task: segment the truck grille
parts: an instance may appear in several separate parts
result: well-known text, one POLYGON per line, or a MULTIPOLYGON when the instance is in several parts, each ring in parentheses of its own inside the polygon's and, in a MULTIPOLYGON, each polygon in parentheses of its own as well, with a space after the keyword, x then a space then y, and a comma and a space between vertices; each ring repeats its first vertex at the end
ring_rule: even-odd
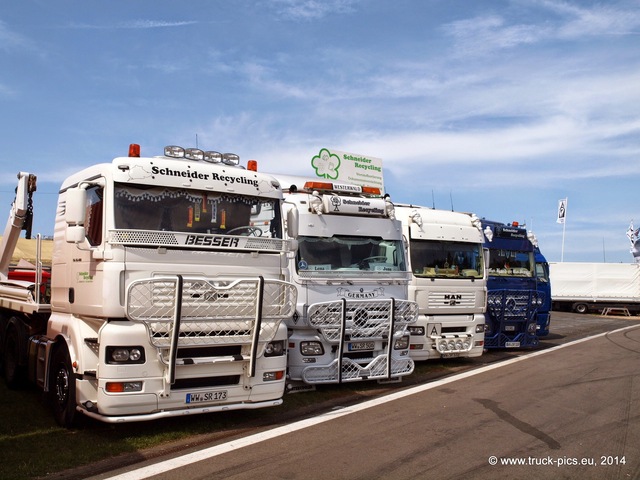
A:
POLYGON ((254 341, 256 324, 261 325, 257 339, 263 344, 273 339, 282 320, 292 315, 296 305, 296 290, 294 285, 276 280, 263 280, 261 289, 259 279, 215 280, 199 277, 182 277, 176 276, 144 279, 132 282, 128 288, 126 298, 126 314, 130 320, 144 323, 148 330, 151 343, 159 348, 169 348, 174 335, 180 348, 227 344, 251 345, 254 341), (175 331, 177 324, 180 331, 175 331))
POLYGON ((475 307, 475 293, 471 293, 451 294, 443 292, 429 292, 427 307, 431 309, 444 308, 450 309, 451 308, 467 309, 475 307))
POLYGON ((343 307, 346 321, 344 336, 345 340, 366 339, 388 339, 393 314, 395 326, 394 337, 403 335, 407 325, 416 321, 418 313, 417 303, 403 300, 395 300, 394 312, 391 310, 392 300, 388 300, 377 300, 345 301, 344 304, 340 301, 317 303, 310 306, 307 314, 310 325, 320 330, 325 339, 329 342, 335 343, 341 340, 343 317, 343 307))

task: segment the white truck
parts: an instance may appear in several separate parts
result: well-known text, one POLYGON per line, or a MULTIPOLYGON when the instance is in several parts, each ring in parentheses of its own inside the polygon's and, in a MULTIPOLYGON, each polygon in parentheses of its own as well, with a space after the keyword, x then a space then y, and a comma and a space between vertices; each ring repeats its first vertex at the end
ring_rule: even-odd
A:
POLYGON ((288 237, 298 242, 297 256, 290 261, 291 279, 298 289, 298 302, 295 317, 287 320, 289 335, 288 389, 293 392, 315 388, 315 384, 325 384, 374 380, 381 382, 397 381, 414 371, 414 363, 409 354, 409 335, 407 327, 417 319, 417 304, 406 299, 409 279, 400 223, 394 219, 393 206, 389 199, 381 197, 379 189, 334 182, 276 175, 284 191, 284 215, 288 237))
POLYGON ((180 415, 273 406, 282 403, 286 372, 286 320, 292 316, 296 303, 296 288, 288 280, 287 255, 293 255, 292 244, 281 237, 280 219, 275 219, 271 238, 262 238, 249 224, 252 209, 266 205, 281 209, 282 191, 274 177, 241 167, 237 155, 170 146, 164 149, 164 156, 141 158, 139 145, 131 145, 129 156, 86 168, 65 180, 60 188, 55 225, 49 288, 41 288, 45 274, 39 260, 29 278, 12 270, 9 260, 22 228, 29 223, 30 199, 35 187, 35 175, 19 173, 18 188, 0 248, 0 357, 6 382, 12 387, 29 380, 48 393, 57 423, 71 428, 82 414, 107 423, 140 421, 180 415))
POLYGON ((417 323, 409 327, 411 334, 410 356, 418 361, 443 358, 482 356, 484 345, 485 317, 487 293, 487 279, 483 253, 483 236, 479 219, 473 215, 459 212, 440 210, 420 206, 396 204, 396 216, 402 223, 403 232, 409 247, 409 262, 412 278, 409 288, 409 299, 416 301, 419 307, 419 317, 417 323))
POLYGON ((579 313, 587 313, 591 311, 603 311, 607 309, 622 309, 626 312, 640 312, 640 264, 634 263, 600 263, 578 262, 549 262, 552 305, 553 310, 567 310, 579 313))

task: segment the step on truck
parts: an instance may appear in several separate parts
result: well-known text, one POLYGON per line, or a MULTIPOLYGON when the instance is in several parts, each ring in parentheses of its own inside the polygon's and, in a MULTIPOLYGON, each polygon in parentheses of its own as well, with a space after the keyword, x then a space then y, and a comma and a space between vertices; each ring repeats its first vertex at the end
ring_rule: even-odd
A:
POLYGON ((82 414, 107 423, 149 420, 187 414, 267 407, 282 403, 286 371, 286 320, 294 313, 297 291, 287 279, 286 259, 292 243, 282 238, 279 218, 274 220, 271 238, 259 237, 250 225, 251 210, 271 207, 275 212, 281 209, 282 191, 273 177, 240 166, 238 155, 170 146, 161 157, 140 157, 140 146, 131 145, 129 155, 79 171, 63 181, 58 198, 50 273, 39 261, 30 275, 15 275, 10 259, 22 227, 28 227, 36 176, 20 172, 17 191, 0 249, 0 357, 6 382, 12 387, 29 380, 48 394, 57 422, 71 428, 82 414), (40 287, 45 278, 51 286, 40 287))
POLYGON ((543 296, 537 289, 534 252, 534 247, 527 235, 527 230, 516 222, 509 224, 481 219, 485 241, 485 247, 488 251, 487 313, 486 317, 487 323, 485 334, 485 348, 513 348, 536 347, 540 341, 537 335, 537 310, 544 302, 543 296))
POLYGON ((382 197, 378 188, 276 175, 284 190, 284 215, 288 237, 297 241, 297 256, 290 261, 291 279, 298 289, 298 302, 294 317, 286 320, 289 330, 288 387, 291 392, 314 388, 315 384, 335 384, 368 380, 397 381, 414 370, 414 362, 409 355, 409 326, 417 320, 417 304, 406 299, 409 279, 400 222, 394 218, 394 209, 390 199, 382 197))
POLYGON ((412 278, 409 288, 409 298, 417 302, 420 314, 416 324, 409 326, 411 333, 410 356, 417 361, 443 358, 466 357, 477 357, 483 353, 484 345, 485 315, 487 288, 487 278, 484 264, 483 237, 480 221, 475 215, 411 205, 396 204, 396 216, 402 223, 403 233, 409 248, 408 258, 412 278))

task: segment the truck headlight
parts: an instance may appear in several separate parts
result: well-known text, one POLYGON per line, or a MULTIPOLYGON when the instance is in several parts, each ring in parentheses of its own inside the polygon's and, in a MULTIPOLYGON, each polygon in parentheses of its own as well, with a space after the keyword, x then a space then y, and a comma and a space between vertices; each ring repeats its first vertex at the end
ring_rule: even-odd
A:
POLYGON ((301 341, 300 344, 300 351, 302 355, 310 356, 314 356, 323 355, 324 351, 323 347, 321 343, 317 341, 301 341))
POLYGON ((394 346, 394 350, 404 350, 408 348, 409 348, 410 339, 409 336, 403 336, 395 341, 394 346))
POLYGON ((484 333, 486 330, 486 325, 484 324, 477 324, 475 328, 475 333, 484 333))
POLYGON ((422 326, 408 326, 408 330, 410 334, 410 335, 419 336, 424 336, 425 334, 425 328, 422 326))
POLYGON ((278 341, 273 341, 268 343, 265 348, 264 355, 266 357, 271 357, 282 356, 285 351, 285 340, 280 340, 278 341))
POLYGON ((117 346, 119 347, 111 346, 106 347, 106 364, 141 364, 145 363, 145 357, 144 348, 141 346, 117 346))

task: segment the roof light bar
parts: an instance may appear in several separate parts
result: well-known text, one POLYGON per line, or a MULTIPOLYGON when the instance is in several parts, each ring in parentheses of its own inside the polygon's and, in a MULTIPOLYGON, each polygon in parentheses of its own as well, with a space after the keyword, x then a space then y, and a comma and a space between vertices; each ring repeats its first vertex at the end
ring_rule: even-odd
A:
POLYGON ((201 150, 196 148, 187 148, 185 151, 185 158, 191 160, 199 161, 204 159, 204 151, 201 150))
POLYGON ((239 157, 237 154, 229 153, 224 153, 222 157, 222 162, 227 165, 239 165, 239 157))
POLYGON ((164 155, 168 157, 178 158, 182 158, 185 156, 185 152, 184 148, 177 146, 166 146, 164 149, 164 155))
POLYGON ((204 154, 204 161, 211 163, 221 163, 222 161, 222 154, 218 152, 214 151, 205 151, 204 154))

